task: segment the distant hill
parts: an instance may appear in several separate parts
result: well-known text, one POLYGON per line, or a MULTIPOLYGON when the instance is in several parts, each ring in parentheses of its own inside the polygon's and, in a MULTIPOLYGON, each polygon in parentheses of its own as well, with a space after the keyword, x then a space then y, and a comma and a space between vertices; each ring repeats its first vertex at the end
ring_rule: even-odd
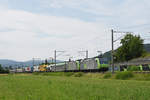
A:
POLYGON ((109 52, 105 52, 102 57, 107 58, 108 61, 111 61, 111 51, 107 51, 109 52))
POLYGON ((150 53, 150 44, 144 44, 144 47, 146 51, 150 53))
MULTIPOLYGON (((103 55, 103 57, 108 59, 108 61, 111 61, 111 51, 107 51, 109 52, 105 52, 103 55)), ((144 49, 147 51, 145 52, 149 52, 150 54, 150 44, 144 44, 144 49)))
POLYGON ((13 60, 1 59, 0 62, 1 65, 12 65, 19 64, 19 62, 13 60))
MULTIPOLYGON (((11 60, 5 59, 0 59, 0 64, 4 67, 9 67, 10 66, 14 67, 21 66, 19 67, 26 66, 33 66, 33 60, 26 61, 24 62, 11 60)), ((34 65, 38 65, 45 62, 44 60, 35 60, 34 63, 34 65)), ((59 60, 55 61, 58 63, 59 62, 63 62, 59 60)), ((47 61, 50 63, 53 61, 49 60, 47 61)))

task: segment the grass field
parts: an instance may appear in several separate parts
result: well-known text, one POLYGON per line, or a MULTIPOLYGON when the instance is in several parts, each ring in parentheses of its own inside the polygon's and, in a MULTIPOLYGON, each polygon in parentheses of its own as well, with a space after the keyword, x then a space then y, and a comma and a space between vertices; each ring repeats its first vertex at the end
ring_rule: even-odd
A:
POLYGON ((26 75, 22 74, 24 75, 6 75, 0 76, 0 100, 150 100, 150 81, 142 81, 130 80, 100 79, 96 78, 80 77, 76 77, 52 76, 32 75, 26 75))

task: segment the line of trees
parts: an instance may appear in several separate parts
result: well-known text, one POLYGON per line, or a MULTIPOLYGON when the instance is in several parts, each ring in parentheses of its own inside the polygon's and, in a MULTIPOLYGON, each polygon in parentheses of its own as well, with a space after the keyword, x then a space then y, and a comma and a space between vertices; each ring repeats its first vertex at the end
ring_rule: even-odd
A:
POLYGON ((0 63, 0 73, 9 73, 9 70, 8 69, 4 69, 0 63))

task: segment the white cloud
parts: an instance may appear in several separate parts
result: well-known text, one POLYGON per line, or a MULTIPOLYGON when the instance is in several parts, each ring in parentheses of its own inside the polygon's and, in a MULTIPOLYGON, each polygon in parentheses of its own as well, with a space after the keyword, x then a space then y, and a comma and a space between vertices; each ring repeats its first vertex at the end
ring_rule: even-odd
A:
POLYGON ((81 11, 87 12, 100 15, 104 15, 109 16, 113 14, 111 12, 112 8, 111 10, 112 5, 109 5, 113 2, 109 0, 44 0, 40 2, 44 5, 41 7, 45 7, 50 8, 48 7, 57 8, 63 8, 67 7, 73 9, 77 9, 81 11))
MULTIPOLYGON (((71 54, 77 56, 76 51, 80 50, 84 50, 88 49, 91 57, 92 56, 96 55, 96 51, 99 50, 105 51, 110 50, 111 44, 110 28, 114 28, 115 30, 124 31, 148 32, 149 30, 148 24, 150 23, 149 19, 150 17, 149 8, 150 10, 150 4, 149 0, 121 0, 123 1, 115 0, 117 1, 111 0, 41 0, 39 6, 40 8, 47 7, 43 10, 54 8, 52 9, 58 8, 57 9, 65 9, 63 10, 71 9, 79 11, 79 16, 81 12, 85 12, 90 15, 94 15, 96 16, 88 19, 94 19, 97 21, 95 22, 79 20, 77 16, 73 18, 67 16, 67 14, 62 15, 56 16, 52 16, 51 10, 48 15, 43 15, 46 13, 38 13, 38 14, 20 10, 6 9, 5 6, 0 6, 0 36, 1 34, 0 41, 0 52, 1 58, 7 58, 21 60, 25 60, 30 59, 35 56, 45 58, 53 55, 53 49, 62 50, 67 50, 71 52, 71 54), (67 17, 61 17, 65 15, 67 17)), ((114 46, 117 47, 119 43, 114 46)), ((65 57, 61 56, 60 59, 65 57)))
POLYGON ((127 26, 129 23, 126 22, 130 21, 130 24, 131 26, 137 24, 149 23, 150 22, 149 19, 150 14, 149 11, 150 7, 150 3, 149 0, 115 0, 117 1, 113 0, 44 0, 40 2, 42 2, 44 3, 43 6, 47 7, 51 7, 63 9, 64 8, 76 9, 80 11, 88 12, 90 14, 94 14, 97 16, 99 16, 99 18, 97 18, 97 21, 103 21, 108 24, 116 24, 122 26, 127 26))
MULTIPOLYGON (((39 57, 44 58, 48 57, 53 56, 53 50, 57 49, 58 50, 66 50, 70 51, 73 55, 77 55, 75 52, 79 50, 84 50, 88 49, 90 53, 90 57, 96 55, 96 50, 102 50, 104 51, 109 50, 109 45, 110 43, 106 40, 108 35, 106 35, 105 26, 101 24, 98 23, 86 22, 76 19, 64 17, 48 16, 37 14, 35 14, 23 11, 11 10, 6 9, 1 11, 0 12, 0 17, 1 15, 0 24, 0 31, 1 36, 0 39, 3 44, 4 45, 0 45, 0 53, 4 54, 0 57, 2 58, 6 58, 20 60, 25 60, 32 59, 32 57, 39 57), (108 44, 108 48, 103 48, 107 46, 108 44)), ((59 57, 61 58, 59 59, 63 58, 65 57, 59 57)))

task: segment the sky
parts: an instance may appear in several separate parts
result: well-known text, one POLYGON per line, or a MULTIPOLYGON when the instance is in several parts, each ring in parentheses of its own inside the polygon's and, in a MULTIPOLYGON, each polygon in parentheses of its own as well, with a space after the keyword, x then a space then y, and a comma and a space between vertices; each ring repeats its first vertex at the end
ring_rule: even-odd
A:
MULTIPOLYGON (((150 11, 149 13, 150 5, 150 0, 0 0, 0 59, 9 59, 21 61, 31 60, 33 58, 49 59, 54 56, 54 50, 61 51, 66 51, 62 54, 56 53, 61 56, 56 57, 61 60, 66 60, 70 58, 75 59, 85 58, 85 53, 80 53, 77 51, 89 51, 89 57, 93 57, 99 54, 97 51, 105 52, 111 50, 111 29, 114 29, 115 31, 132 32, 137 35, 138 34, 145 39, 145 43, 150 43, 148 39, 150 36, 149 31, 150 33, 150 11)), ((119 33, 115 33, 114 38, 116 39, 125 34, 119 33)), ((115 47, 116 49, 119 45, 120 40, 115 43, 115 47)))

